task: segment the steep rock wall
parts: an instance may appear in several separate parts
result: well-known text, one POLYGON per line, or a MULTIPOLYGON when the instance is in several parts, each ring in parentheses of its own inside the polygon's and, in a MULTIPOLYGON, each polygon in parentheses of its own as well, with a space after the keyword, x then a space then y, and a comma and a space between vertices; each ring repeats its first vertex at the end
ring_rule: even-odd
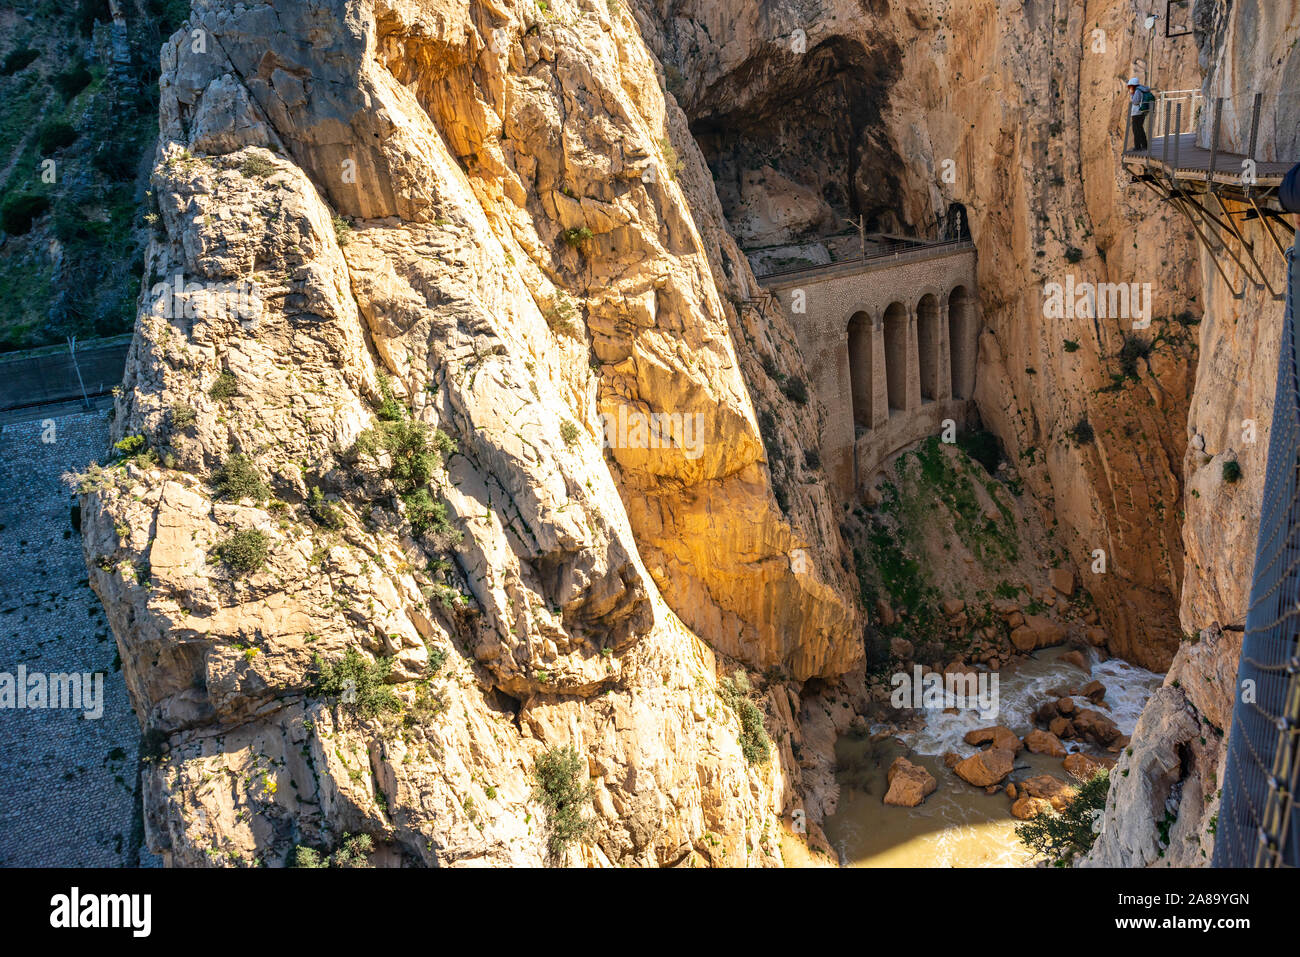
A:
POLYGON ((143 436, 152 452, 85 478, 85 548, 93 585, 110 613, 136 710, 159 749, 145 785, 150 844, 174 864, 284 862, 292 845, 331 846, 353 831, 372 833, 391 862, 532 864, 546 857, 545 816, 531 787, 531 759, 545 747, 574 743, 593 777, 595 833, 569 859, 618 864, 779 863, 778 816, 799 805, 799 765, 790 750, 799 679, 842 674, 862 655, 845 554, 810 450, 816 414, 786 400, 766 370, 803 374, 784 319, 746 306, 755 288, 678 110, 665 104, 635 26, 616 3, 335 2, 320 6, 202 3, 164 49, 160 141, 154 172, 158 228, 113 437, 143 436), (311 672, 351 649, 387 658, 405 716, 368 715, 312 697, 311 672), (380 414, 403 422, 402 411, 455 441, 433 476, 434 503, 399 494, 393 455, 365 447, 380 414), (746 759, 736 701, 717 694, 717 673, 740 664, 772 671, 748 696, 776 740, 768 761, 746 759), (634 439, 602 451, 599 415, 623 411, 700 416, 694 441, 678 421, 658 445, 634 439), (272 495, 219 496, 212 473, 237 453, 248 456, 272 495), (268 553, 264 567, 240 576, 219 556, 237 531, 259 531, 268 553), (444 509, 450 528, 417 532, 414 517, 444 509), (247 315, 223 308, 251 287, 257 304, 247 315), (153 288, 181 276, 179 297, 153 288))

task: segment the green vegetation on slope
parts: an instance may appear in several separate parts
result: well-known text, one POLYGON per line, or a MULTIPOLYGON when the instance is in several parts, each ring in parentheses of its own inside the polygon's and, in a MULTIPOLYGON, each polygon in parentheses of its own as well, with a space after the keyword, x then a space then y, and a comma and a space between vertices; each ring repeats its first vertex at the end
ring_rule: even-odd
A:
POLYGON ((0 0, 0 17, 19 26, 0 39, 0 228, 4 231, 0 257, 0 351, 34 347, 62 341, 65 336, 109 336, 129 331, 133 326, 148 232, 146 223, 148 166, 157 132, 159 50, 162 42, 189 14, 188 0, 152 0, 126 5, 128 64, 112 64, 113 41, 107 0, 80 0, 76 2, 0 0))

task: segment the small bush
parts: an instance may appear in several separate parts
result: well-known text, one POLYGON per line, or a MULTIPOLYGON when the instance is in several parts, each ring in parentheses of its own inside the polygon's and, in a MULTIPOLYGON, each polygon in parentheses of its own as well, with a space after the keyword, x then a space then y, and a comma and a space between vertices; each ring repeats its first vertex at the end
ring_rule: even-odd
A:
POLYGON ((218 544, 215 549, 216 554, 231 571, 241 574, 249 574, 260 569, 265 565, 269 552, 269 539, 263 532, 253 529, 244 529, 236 532, 218 544))
POLYGON ((1235 460, 1229 460, 1222 463, 1222 477, 1225 482, 1230 484, 1238 482, 1242 475, 1242 470, 1240 464, 1235 460))
POLYGON ((1094 441, 1095 437, 1095 433, 1093 428, 1086 418, 1081 418, 1074 427, 1067 431, 1067 434, 1076 445, 1081 445, 1088 444, 1094 441))
POLYGON ((221 465, 213 472, 211 485, 221 497, 232 500, 247 498, 258 500, 265 499, 270 493, 270 489, 253 462, 248 456, 241 453, 236 453, 227 457, 221 465))
MULTIPOLYGON (((667 165, 667 172, 670 178, 675 181, 684 164, 668 137, 664 136, 658 141, 667 165)), ((669 90, 676 95, 675 91, 669 90)))
POLYGON ((803 406, 807 404, 809 397, 808 391, 806 385, 802 379, 796 377, 792 377, 784 381, 781 387, 782 391, 787 398, 798 405, 803 406))
POLYGON ((234 373, 229 370, 223 370, 218 375, 212 386, 208 389, 208 396, 223 403, 238 393, 238 380, 234 373))
POLYGON ((423 424, 409 421, 400 421, 387 424, 383 431, 383 445, 392 458, 391 477, 400 493, 408 493, 427 484, 441 464, 441 457, 433 441, 429 427, 423 424))
POLYGON ((58 72, 51 77, 51 83, 65 100, 70 100, 76 96, 92 82, 93 77, 83 62, 78 62, 66 70, 58 72))
POLYGON ((1080 347, 1078 341, 1066 339, 1063 343, 1065 352, 1070 353, 1076 352, 1080 347))
POLYGON ((386 680, 391 667, 390 659, 381 657, 372 662, 350 646, 341 660, 331 663, 322 663, 318 655, 313 659, 316 671, 311 689, 313 696, 321 698, 343 698, 343 702, 363 717, 374 717, 384 712, 396 712, 402 709, 401 700, 386 680))
POLYGON ((1147 358, 1152 350, 1152 344, 1136 334, 1126 334, 1119 356, 1120 369, 1124 378, 1139 379, 1139 369, 1138 360, 1147 358))
POLYGON ((551 330, 557 334, 573 338, 578 338, 577 310, 571 299, 561 292, 543 311, 543 316, 551 330))
POLYGON ((346 246, 351 242, 352 236, 352 228, 349 222, 339 215, 334 215, 332 220, 337 242, 340 247, 346 246))
POLYGON ((37 59, 40 55, 39 51, 29 48, 18 48, 8 53, 0 67, 0 75, 9 76, 21 71, 37 59))
POLYGON ((48 155, 73 144, 78 139, 78 133, 70 123, 62 120, 54 120, 43 125, 38 135, 38 146, 42 155, 48 155))
POLYGON ((147 447, 147 441, 142 434, 128 435, 114 444, 114 448, 122 459, 134 457, 145 451, 147 447))
POLYGON ((578 443, 581 433, 579 427, 574 423, 566 419, 560 423, 560 435, 567 447, 572 448, 578 443))
POLYGON ((318 850, 307 845, 297 845, 292 849, 288 863, 289 867, 314 869, 323 868, 365 868, 373 866, 369 863, 369 856, 374 850, 373 839, 367 834, 353 834, 345 837, 340 846, 332 854, 318 850))
POLYGON ((421 487, 403 496, 403 501, 406 507, 406 517, 413 530, 418 534, 432 533, 443 538, 452 536, 454 531, 448 518, 445 504, 435 501, 426 488, 421 487))
POLYGON ((766 763, 770 755, 771 742, 763 724, 761 711, 747 696, 752 689, 745 674, 738 671, 735 680, 724 678, 719 683, 718 694, 737 716, 741 724, 740 741, 742 753, 749 764, 753 765, 766 763))
POLYGON ((535 797, 546 808, 548 851, 553 859, 559 858, 571 843, 589 838, 592 832, 592 822, 583 818, 583 810, 592 802, 594 790, 587 780, 586 763, 573 746, 551 748, 536 758, 534 767, 535 797))
POLYGON ((319 487, 311 487, 309 494, 307 504, 308 513, 317 524, 327 529, 339 529, 343 524, 342 515, 338 508, 331 502, 327 500, 319 487))
POLYGON ((0 224, 6 233, 16 236, 25 234, 30 230, 35 219, 47 212, 50 207, 50 201, 47 196, 31 193, 23 193, 7 197, 0 209, 0 224))
POLYGON ((264 157, 256 154, 249 154, 240 164, 238 168, 240 173, 248 179, 263 179, 272 174, 276 171, 276 166, 264 157))
POLYGON ((396 422, 406 418, 407 410, 398 401, 392 388, 390 376, 380 374, 379 379, 379 385, 382 397, 382 402, 376 414, 381 421, 396 422))
POLYGON ((561 238, 564 243, 571 248, 578 249, 593 237, 593 234, 589 228, 585 227, 577 227, 564 230, 561 234, 561 238))
POLYGON ((1068 263, 1073 264, 1080 262, 1084 255, 1082 250, 1072 246, 1067 248, 1065 254, 1065 258, 1068 263))
POLYGON ((171 405, 171 426, 173 430, 186 430, 197 422, 197 413, 192 407, 180 402, 171 405))

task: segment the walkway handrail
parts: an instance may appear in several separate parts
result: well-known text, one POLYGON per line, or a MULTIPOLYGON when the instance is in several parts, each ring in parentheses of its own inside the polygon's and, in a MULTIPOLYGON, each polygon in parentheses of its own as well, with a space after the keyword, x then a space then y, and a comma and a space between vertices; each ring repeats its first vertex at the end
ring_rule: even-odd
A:
POLYGON ((895 243, 868 250, 865 255, 836 260, 832 262, 785 268, 771 271, 755 271, 756 278, 761 280, 781 277, 889 259, 904 261, 967 249, 974 249, 973 239, 963 239, 936 241, 920 240, 913 242, 895 243))
POLYGON ((1300 866, 1300 809, 1295 794, 1300 785, 1300 359, 1297 355, 1296 303, 1300 282, 1295 245, 1286 251, 1288 278, 1274 407, 1253 576, 1237 678, 1213 861, 1215 867, 1300 866))
POLYGON ((1193 132, 1197 130, 1204 103, 1204 97, 1200 89, 1192 90, 1156 91, 1156 98, 1153 107, 1153 125, 1148 134, 1152 138, 1165 136, 1170 125, 1175 133, 1193 132))

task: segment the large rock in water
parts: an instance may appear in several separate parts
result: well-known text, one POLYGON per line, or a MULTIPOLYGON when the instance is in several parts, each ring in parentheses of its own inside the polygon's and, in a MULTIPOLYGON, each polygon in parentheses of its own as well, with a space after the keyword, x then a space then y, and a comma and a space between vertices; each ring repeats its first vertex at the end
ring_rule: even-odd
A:
POLYGON ((1010 637, 1013 645, 1019 650, 1027 653, 1037 649, 1059 644, 1066 639, 1066 630, 1062 625, 1047 617, 1038 615, 1026 615, 1024 624, 1014 629, 1010 637))
POLYGON ((1083 708, 1073 717, 1072 721, 1077 735, 1090 737, 1098 743, 1107 746, 1121 736, 1121 730, 1112 719, 1095 710, 1083 708))
POLYGON ((1075 777, 1084 778, 1089 778, 1099 770, 1114 768, 1116 763, 1114 759, 1102 757, 1096 757, 1079 752, 1066 755, 1063 761, 1063 769, 1075 777))
POLYGON ((1017 753, 1022 750, 1024 746, 1019 737, 1011 730, 1003 726, 993 726, 985 728, 973 730, 965 734, 964 741, 969 745, 980 746, 991 742, 993 748, 1001 748, 1017 753))
POLYGON ((1062 757, 1066 753, 1063 745, 1058 737, 1050 732, 1036 729, 1028 733, 1025 739, 1025 745, 1031 753, 1043 754, 1054 757, 1062 757))
POLYGON ((1077 789, 1071 785, 1052 775, 1042 774, 1027 779, 1020 784, 1020 792, 1032 798, 1036 798, 1048 801, 1054 810, 1063 811, 1069 802, 1077 794, 1077 789))
POLYGON ((925 768, 915 764, 900 756, 893 763, 887 773, 889 788, 883 800, 883 804, 906 807, 914 807, 920 805, 926 797, 937 789, 937 781, 925 768))
POLYGON ((953 769, 958 776, 972 785, 986 787, 998 783, 1012 771, 1014 766, 1014 752, 1005 748, 993 748, 973 755, 958 763, 953 769))

